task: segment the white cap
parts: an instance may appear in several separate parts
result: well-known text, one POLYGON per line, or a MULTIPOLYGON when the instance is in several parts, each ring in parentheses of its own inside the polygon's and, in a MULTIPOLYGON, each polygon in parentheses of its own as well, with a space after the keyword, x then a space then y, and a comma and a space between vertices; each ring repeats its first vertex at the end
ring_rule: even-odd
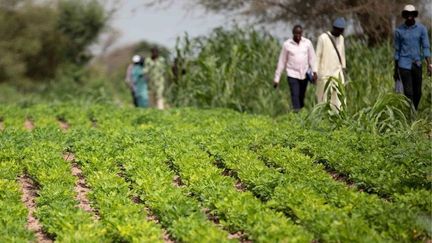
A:
POLYGON ((417 11, 415 7, 415 6, 408 4, 410 5, 406 5, 403 10, 404 11, 410 12, 414 12, 417 11))
POLYGON ((139 63, 141 61, 141 57, 138 55, 134 55, 132 59, 133 63, 139 63))

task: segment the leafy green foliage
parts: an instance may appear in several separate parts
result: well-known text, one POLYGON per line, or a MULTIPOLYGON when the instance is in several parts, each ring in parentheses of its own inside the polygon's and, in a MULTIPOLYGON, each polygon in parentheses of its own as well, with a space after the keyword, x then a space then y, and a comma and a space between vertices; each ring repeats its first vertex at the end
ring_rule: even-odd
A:
POLYGON ((24 77, 33 76, 36 78, 42 76, 52 76, 61 58, 61 54, 57 47, 61 45, 61 36, 56 30, 56 19, 55 11, 49 7, 37 6, 24 2, 23 6, 14 8, 0 7, 0 31, 2 38, 0 42, 0 50, 2 54, 0 61, 0 81, 20 79, 24 77))
POLYGON ((30 1, 22 0, 0 5, 0 34, 2 38, 0 42, 0 50, 2 54, 0 58, 0 82, 8 81, 21 84, 24 80, 47 80, 55 76, 60 67, 68 63, 79 64, 85 64, 89 59, 88 47, 93 44, 107 23, 107 15, 102 5, 97 0, 62 0, 58 5, 52 6, 48 3, 34 3, 30 1))
MULTIPOLYGON (((178 82, 171 83, 167 94, 171 103, 176 106, 188 106, 208 108, 220 107, 233 109, 237 111, 271 115, 280 115, 290 111, 290 96, 283 76, 281 80, 282 87, 276 92, 271 85, 280 48, 280 44, 271 36, 257 30, 244 30, 237 28, 230 30, 220 28, 214 30, 210 36, 191 39, 187 36, 178 42, 177 55, 180 67, 186 70, 185 74, 181 75, 178 82)), ((333 129, 339 127, 351 127, 355 130, 365 130, 369 132, 382 133, 394 132, 415 128, 419 130, 426 130, 430 121, 430 81, 424 85, 424 94, 419 113, 414 113, 410 108, 410 103, 400 96, 392 94, 394 87, 393 74, 392 48, 391 44, 387 42, 375 47, 368 48, 365 42, 356 39, 348 38, 346 42, 347 50, 347 71, 350 81, 343 86, 338 79, 332 79, 325 88, 336 91, 343 104, 341 112, 336 112, 334 107, 328 104, 315 105, 314 85, 310 85, 306 97, 306 110, 310 111, 309 124, 313 127, 322 127, 322 123, 333 129), (416 119, 419 126, 411 126, 416 119)))
POLYGON ((61 0, 59 5, 58 14, 57 28, 67 39, 66 44, 67 48, 65 52, 67 60, 77 64, 82 64, 87 62, 91 56, 87 51, 90 44, 94 43, 105 26, 108 19, 108 17, 103 7, 99 1, 95 0, 76 0, 72 1, 68 0, 61 0))
POLYGON ((133 202, 131 193, 129 189, 129 184, 117 174, 121 173, 115 161, 115 146, 106 146, 109 141, 108 139, 91 130, 83 134, 80 129, 70 134, 68 141, 70 149, 76 151, 75 155, 92 190, 90 196, 97 206, 97 210, 101 217, 109 238, 115 241, 128 242, 162 242, 162 231, 160 227, 153 222, 144 220, 148 216, 146 211, 139 205, 133 202), (94 141, 100 141, 99 143, 94 141))
POLYGON ((10 242, 22 242, 34 240, 34 236, 26 227, 28 210, 24 206, 21 201, 21 189, 16 178, 22 173, 23 168, 20 159, 21 155, 20 150, 27 145, 26 134, 23 132, 6 132, 0 138, 0 240, 10 242))
MULTIPOLYGON (((229 241, 229 234, 244 234, 245 239, 263 242, 288 240, 302 242, 314 240, 328 241, 421 242, 431 237, 429 227, 431 220, 430 140, 420 135, 411 132, 388 135, 380 135, 347 129, 325 130, 305 130, 303 118, 293 114, 275 120, 265 116, 240 114, 228 109, 198 110, 189 108, 164 111, 144 109, 121 109, 111 106, 69 107, 65 104, 30 106, 26 108, 0 107, 0 114, 6 127, 0 134, 0 173, 5 183, 5 196, 0 198, 0 203, 17 201, 19 193, 13 179, 25 170, 39 185, 36 215, 46 231, 55 236, 56 240, 69 241, 104 239, 115 241, 160 241, 163 227, 175 240, 184 241, 204 240, 210 242, 229 241), (70 164, 60 157, 65 150, 74 152, 91 191, 89 197, 101 219, 94 221, 90 214, 78 208, 73 189, 75 180, 70 171, 70 164), (22 129, 25 117, 31 117, 37 128, 31 132, 22 129), (65 119, 72 127, 64 133, 58 127, 58 118, 65 119), (160 225, 144 220, 148 215, 146 207, 157 216, 160 225), (139 204, 131 202, 131 198, 140 198, 139 204)), ((25 218, 25 209, 19 201, 12 211, 17 212, 18 218, 6 218, 10 223, 3 238, 31 239, 31 234, 20 224, 25 218)))
POLYGON ((63 241, 96 241, 103 238, 105 234, 105 230, 97 223, 93 221, 91 215, 78 208, 74 190, 75 180, 71 173, 71 166, 63 160, 62 156, 63 148, 60 134, 62 133, 57 130, 53 130, 49 128, 45 128, 36 129, 32 135, 32 145, 24 149, 24 157, 23 161, 25 169, 28 173, 40 187, 36 201, 37 206, 36 217, 39 218, 47 233, 55 236, 56 240, 63 241))
POLYGON ((184 61, 182 66, 186 71, 177 83, 173 83, 169 90, 168 98, 175 106, 220 107, 229 108, 241 111, 274 115, 288 110, 288 92, 277 92, 273 90, 271 81, 274 74, 275 64, 280 48, 276 40, 269 35, 256 31, 242 30, 238 28, 229 32, 219 27, 208 37, 189 40, 187 36, 180 42, 177 50, 179 59, 184 61))

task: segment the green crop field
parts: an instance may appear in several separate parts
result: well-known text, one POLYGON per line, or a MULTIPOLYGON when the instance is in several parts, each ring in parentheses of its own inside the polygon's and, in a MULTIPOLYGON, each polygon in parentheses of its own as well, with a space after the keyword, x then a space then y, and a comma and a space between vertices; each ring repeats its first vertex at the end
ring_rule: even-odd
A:
MULTIPOLYGON (((400 13, 405 1, 330 1, 153 0, 137 1, 107 0, 0 0, 0 243, 49 243, 54 242, 81 243, 112 243, 153 242, 176 243, 237 242, 246 243, 303 242, 307 243, 396 242, 432 243, 432 78, 423 65, 422 96, 417 110, 405 95, 395 92, 395 49, 392 29, 400 24, 400 13), (308 83, 303 110, 294 110, 286 74, 282 74, 279 88, 273 85, 275 71, 283 43, 290 35, 293 24, 302 23, 305 35, 316 47, 319 34, 331 27, 332 19, 338 15, 345 17, 350 27, 345 36, 346 72, 345 83, 338 77, 330 77, 326 82, 327 90, 335 91, 342 104, 337 112, 329 102, 318 103, 315 95, 317 86, 308 83), (188 13, 183 20, 176 20, 175 12, 206 10, 202 17, 208 19, 211 13, 224 14, 222 26, 203 32, 212 21, 202 21, 188 13), (125 74, 139 74, 139 68, 128 69, 133 54, 146 58, 143 79, 125 83, 125 74), (131 92, 149 97, 149 108, 134 108, 131 92), (148 60, 155 59, 155 46, 165 60, 150 66, 148 60), (165 110, 155 110, 156 97, 165 100, 165 110)), ((411 1, 419 10, 419 17, 428 20, 425 1, 411 1)), ((429 34, 431 29, 430 21, 424 21, 429 34)), ((422 34, 422 52, 427 47, 422 34)))
POLYGON ((132 109, 98 105, 83 107, 60 105, 35 105, 30 107, 4 106, 0 108, 1 125, 0 144, 0 242, 58 241, 63 242, 224 242, 228 241, 261 242, 424 242, 431 238, 431 151, 430 140, 424 136, 395 135, 387 136, 341 129, 332 131, 304 129, 303 116, 294 113, 276 118, 259 115, 248 115, 225 109, 202 110, 187 108, 164 111, 132 109), (28 215, 30 210, 39 223, 34 230, 29 229, 28 215), (23 194, 27 195, 33 203, 25 202, 23 194))

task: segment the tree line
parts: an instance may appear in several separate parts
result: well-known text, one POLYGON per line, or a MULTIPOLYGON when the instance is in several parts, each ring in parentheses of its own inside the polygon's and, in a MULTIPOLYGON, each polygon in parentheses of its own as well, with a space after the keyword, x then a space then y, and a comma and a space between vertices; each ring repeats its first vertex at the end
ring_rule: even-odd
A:
POLYGON ((67 65, 76 65, 81 66, 87 63, 92 57, 88 47, 94 43, 107 25, 109 15, 100 2, 96 0, 78 0, 42 1, 20 0, 0 0, 0 82, 17 81, 29 79, 34 80, 45 80, 55 76, 59 69, 67 65))
MULTIPOLYGON (((389 39, 393 36, 393 28, 400 20, 400 11, 406 3, 415 4, 419 8, 425 22, 430 29, 430 14, 426 10, 431 1, 425 0, 412 0, 410 1, 402 0, 304 0, 300 1, 294 0, 187 0, 189 5, 202 7, 207 10, 218 13, 228 13, 232 16, 254 18, 257 23, 266 23, 285 22, 293 24, 302 23, 306 28, 312 32, 321 32, 326 30, 331 27, 331 23, 335 17, 343 16, 350 20, 354 28, 354 33, 367 41, 370 46, 375 46, 389 39)), ((174 2, 174 0, 143 0, 149 5, 168 4, 174 2)))

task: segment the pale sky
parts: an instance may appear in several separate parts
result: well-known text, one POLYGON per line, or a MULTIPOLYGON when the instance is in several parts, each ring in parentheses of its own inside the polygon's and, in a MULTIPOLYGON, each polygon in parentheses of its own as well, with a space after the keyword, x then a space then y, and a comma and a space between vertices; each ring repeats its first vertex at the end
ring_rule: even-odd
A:
POLYGON ((144 0, 127 0, 114 17, 112 22, 112 26, 121 32, 121 36, 117 42, 116 46, 137 42, 141 40, 145 40, 162 44, 170 48, 174 48, 177 35, 182 37, 186 31, 192 37, 209 33, 212 29, 227 23, 224 16, 211 13, 207 13, 201 9, 197 9, 189 12, 185 7, 186 0, 175 0, 171 6, 162 8, 158 7, 150 8, 143 5, 144 0))
MULTIPOLYGON (((111 23, 113 27, 121 32, 121 36, 113 47, 118 47, 144 40, 162 44, 171 49, 175 47, 176 37, 183 36, 186 31, 190 37, 194 37, 209 34, 214 27, 225 26, 231 26, 234 21, 222 14, 209 13, 198 7, 195 9, 187 9, 188 0, 174 0, 172 4, 168 7, 157 7, 149 8, 144 5, 145 0, 123 0, 121 7, 114 16, 111 23)), ((269 29, 271 33, 282 37, 286 37, 290 35, 290 27, 281 24, 272 26, 269 29), (286 30, 288 30, 287 35, 284 35, 286 30)), ((114 0, 105 0, 109 2, 114 0)))
MULTIPOLYGON (((114 45, 109 50, 129 44, 135 43, 144 40, 161 44, 171 49, 175 48, 176 37, 183 36, 186 31, 190 37, 194 37, 210 33, 213 28, 221 26, 227 27, 232 26, 233 20, 222 14, 216 14, 212 12, 205 12, 202 8, 190 9, 187 3, 192 2, 189 0, 171 0, 172 4, 168 7, 166 6, 149 8, 144 5, 149 0, 103 0, 105 6, 109 9, 113 2, 121 2, 121 7, 112 18, 111 25, 116 29, 121 32, 121 35, 114 45)), ((291 36, 291 27, 285 23, 278 23, 280 24, 266 25, 266 29, 281 41, 291 36)), ((92 48, 96 54, 100 53, 100 45, 97 45, 92 48)), ((432 12, 432 4, 428 8, 429 12, 432 12)), ((347 28, 346 35, 351 31, 347 28)), ((245 22, 244 17, 241 22, 245 22)))

